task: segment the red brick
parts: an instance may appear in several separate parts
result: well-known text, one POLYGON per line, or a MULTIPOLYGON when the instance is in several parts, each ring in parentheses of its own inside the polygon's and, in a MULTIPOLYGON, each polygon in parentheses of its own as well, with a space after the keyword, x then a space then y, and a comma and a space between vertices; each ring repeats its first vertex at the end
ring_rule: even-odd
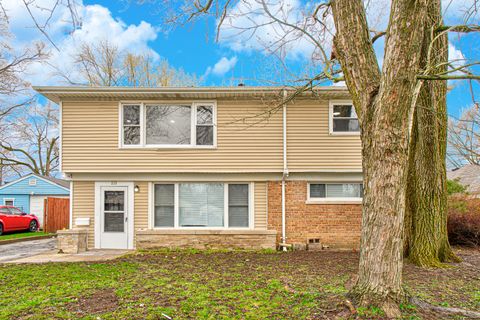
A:
MULTIPOLYGON (((352 249, 358 249, 360 241, 362 209, 360 204, 307 204, 307 181, 286 181, 286 242, 289 244, 306 244, 309 239, 320 239, 321 243, 331 248, 352 249)), ((268 229, 277 230, 277 241, 280 242, 281 238, 281 182, 269 182, 268 187, 268 229)))

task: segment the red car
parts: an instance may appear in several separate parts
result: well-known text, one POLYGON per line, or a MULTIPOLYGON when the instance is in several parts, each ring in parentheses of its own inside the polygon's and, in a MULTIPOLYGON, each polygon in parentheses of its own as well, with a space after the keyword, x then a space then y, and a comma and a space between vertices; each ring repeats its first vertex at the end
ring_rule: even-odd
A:
POLYGON ((19 209, 15 207, 11 206, 0 206, 0 235, 4 232, 24 230, 37 231, 40 225, 38 218, 34 215, 28 214, 23 212, 19 209))

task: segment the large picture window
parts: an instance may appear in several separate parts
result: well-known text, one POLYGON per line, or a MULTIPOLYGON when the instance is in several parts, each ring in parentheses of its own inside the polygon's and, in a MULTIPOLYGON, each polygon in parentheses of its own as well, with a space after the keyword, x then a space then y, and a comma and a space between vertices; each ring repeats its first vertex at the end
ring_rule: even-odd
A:
POLYGON ((330 132, 333 134, 343 134, 347 133, 358 134, 360 130, 358 118, 354 107, 351 102, 331 101, 330 104, 330 132))
POLYGON ((212 183, 179 183, 175 184, 154 184, 154 193, 153 226, 157 228, 248 228, 250 225, 250 188, 249 184, 240 183, 236 184, 212 183))
POLYGON ((212 103, 194 103, 190 105, 158 104, 138 103, 140 104, 126 104, 122 105, 122 112, 121 145, 124 147, 149 147, 160 148, 165 147, 169 148, 176 147, 213 147, 215 143, 215 121, 216 117, 215 110, 215 105, 212 103))

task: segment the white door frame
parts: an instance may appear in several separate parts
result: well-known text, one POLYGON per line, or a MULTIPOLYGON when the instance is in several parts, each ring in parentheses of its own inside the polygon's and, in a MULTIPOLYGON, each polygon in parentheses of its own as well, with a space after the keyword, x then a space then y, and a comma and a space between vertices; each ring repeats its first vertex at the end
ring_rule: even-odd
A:
POLYGON ((127 205, 125 209, 127 210, 127 233, 128 247, 124 249, 134 249, 134 182, 113 182, 95 182, 95 209, 94 230, 95 248, 100 250, 101 246, 101 217, 102 207, 101 200, 102 198, 101 193, 102 187, 127 187, 127 191, 126 195, 127 199, 127 205))

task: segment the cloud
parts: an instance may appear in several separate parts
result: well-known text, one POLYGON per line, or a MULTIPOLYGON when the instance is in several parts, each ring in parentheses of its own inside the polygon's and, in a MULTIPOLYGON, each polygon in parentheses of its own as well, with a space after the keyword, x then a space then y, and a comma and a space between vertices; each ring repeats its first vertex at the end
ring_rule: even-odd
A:
MULTIPOLYGON (((132 50, 138 54, 148 54, 155 59, 160 57, 148 44, 157 38, 158 30, 149 23, 144 21, 137 24, 128 25, 121 20, 113 17, 109 9, 100 5, 85 5, 80 1, 76 2, 76 12, 81 24, 74 29, 71 21, 71 12, 64 6, 58 6, 48 23, 46 31, 59 50, 54 47, 34 26, 34 24, 21 0, 7 0, 3 5, 9 17, 10 29, 14 36, 13 45, 18 48, 24 48, 37 41, 41 41, 45 43, 50 53, 47 63, 35 63, 28 68, 25 77, 31 83, 37 85, 48 85, 63 84, 64 80, 55 74, 55 69, 70 71, 69 76, 73 81, 80 81, 81 77, 75 70, 74 57, 82 44, 91 44, 106 40, 118 47, 119 50, 132 50)), ((42 26, 47 21, 50 12, 38 8, 52 8, 57 0, 35 0, 35 6, 31 5, 31 10, 42 26)))
POLYGON ((464 60, 465 58, 465 57, 461 50, 457 49, 455 46, 455 45, 450 42, 449 43, 448 48, 448 52, 449 60, 451 61, 460 60, 464 60))
POLYGON ((238 60, 236 56, 233 57, 229 59, 225 57, 223 57, 212 67, 208 67, 204 75, 204 78, 211 74, 215 75, 216 76, 222 76, 234 68, 238 60))
MULTIPOLYGON (((260 0, 244 0, 237 3, 229 12, 223 21, 220 31, 219 42, 237 52, 245 52, 258 51, 268 55, 273 54, 288 60, 311 59, 315 60, 319 59, 315 41, 321 42, 328 53, 331 47, 331 34, 327 32, 317 24, 313 23, 313 19, 308 14, 315 4, 310 2, 306 3, 299 0, 273 0, 268 2, 268 11, 276 18, 287 23, 304 27, 311 34, 312 38, 293 27, 279 23, 267 13, 260 0)), ((328 16, 327 21, 329 29, 333 28, 333 20, 328 16)))

